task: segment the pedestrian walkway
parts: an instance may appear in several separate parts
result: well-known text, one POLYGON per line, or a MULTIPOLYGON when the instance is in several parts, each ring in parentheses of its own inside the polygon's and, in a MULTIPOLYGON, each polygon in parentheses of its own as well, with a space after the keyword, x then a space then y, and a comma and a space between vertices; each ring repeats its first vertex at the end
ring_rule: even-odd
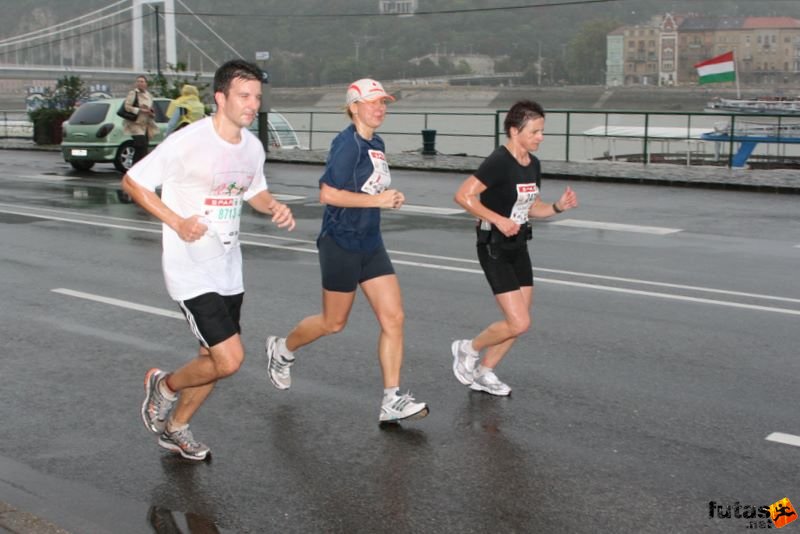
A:
MULTIPOLYGON (((543 173, 545 177, 568 180, 627 183, 650 185, 683 186, 690 187, 798 194, 800 190, 800 173, 792 169, 735 169, 713 166, 691 166, 672 164, 649 164, 601 161, 547 161, 542 162, 543 173)), ((439 154, 429 156, 416 152, 388 153, 389 165, 394 169, 426 170, 435 172, 472 173, 482 161, 483 157, 439 154)), ((325 164, 326 150, 274 149, 267 154, 267 161, 304 164, 325 164)), ((26 139, 0 139, 0 149, 59 151, 59 146, 39 146, 26 139)))

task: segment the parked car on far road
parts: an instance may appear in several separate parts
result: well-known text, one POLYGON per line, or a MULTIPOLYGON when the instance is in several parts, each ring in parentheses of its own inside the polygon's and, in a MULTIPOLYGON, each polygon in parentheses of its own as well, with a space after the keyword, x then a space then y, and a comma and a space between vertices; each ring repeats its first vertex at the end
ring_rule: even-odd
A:
MULTIPOLYGON (((113 163, 117 170, 124 173, 132 166, 134 152, 132 137, 123 131, 123 120, 116 113, 124 99, 120 97, 86 102, 80 105, 62 126, 63 134, 61 149, 64 160, 77 170, 89 170, 97 163, 113 163)), ((268 117, 268 135, 271 148, 300 148, 296 132, 284 116, 274 111, 270 111, 268 117)), ((159 131, 158 135, 150 140, 149 145, 151 150, 164 139, 168 121, 165 113, 170 101, 166 98, 154 98, 155 118, 159 131)), ((258 136, 258 124, 254 120, 249 129, 258 136)))
MULTIPOLYGON (((64 160, 78 170, 87 170, 92 168, 95 163, 111 163, 121 172, 127 171, 132 165, 134 151, 132 137, 123 131, 124 120, 116 114, 125 98, 113 98, 86 102, 80 105, 62 126, 63 136, 61 147, 64 160)), ((165 113, 171 99, 154 97, 155 120, 160 132, 150 142, 151 149, 163 140, 168 121, 165 113)))

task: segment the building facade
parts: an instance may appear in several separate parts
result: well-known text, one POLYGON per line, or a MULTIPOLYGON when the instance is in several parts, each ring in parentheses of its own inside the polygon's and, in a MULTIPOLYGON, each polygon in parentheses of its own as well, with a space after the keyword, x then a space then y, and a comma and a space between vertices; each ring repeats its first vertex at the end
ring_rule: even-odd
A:
POLYGON ((614 79, 621 78, 625 85, 685 85, 697 83, 695 64, 733 50, 736 59, 737 77, 741 83, 762 84, 800 82, 800 20, 787 17, 707 17, 694 14, 684 15, 665 14, 644 24, 621 27, 607 35, 607 70, 606 83, 611 86, 614 79), (617 71, 619 64, 619 38, 621 34, 623 51, 622 76, 617 71))
POLYGON ((624 32, 621 28, 608 34, 606 40, 607 51, 606 58, 606 86, 613 87, 623 85, 625 78, 624 32))

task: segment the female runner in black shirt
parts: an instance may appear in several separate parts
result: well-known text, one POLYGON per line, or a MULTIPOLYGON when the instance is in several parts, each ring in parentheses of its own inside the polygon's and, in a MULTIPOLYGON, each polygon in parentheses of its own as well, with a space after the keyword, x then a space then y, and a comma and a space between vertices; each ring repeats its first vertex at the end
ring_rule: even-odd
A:
POLYGON ((504 317, 491 324, 472 339, 455 340, 450 347, 454 358, 453 370, 457 379, 474 390, 486 392, 493 395, 508 396, 512 389, 496 377, 494 370, 519 336, 528 330, 533 296, 533 277, 527 242, 531 235, 530 218, 542 219, 578 206, 576 193, 569 186, 555 203, 545 203, 540 196, 540 161, 530 153, 537 150, 543 139, 545 112, 538 103, 525 100, 514 104, 507 114, 504 124, 507 141, 484 160, 477 171, 463 182, 455 196, 455 201, 479 220, 477 228, 477 250, 479 261, 504 317))

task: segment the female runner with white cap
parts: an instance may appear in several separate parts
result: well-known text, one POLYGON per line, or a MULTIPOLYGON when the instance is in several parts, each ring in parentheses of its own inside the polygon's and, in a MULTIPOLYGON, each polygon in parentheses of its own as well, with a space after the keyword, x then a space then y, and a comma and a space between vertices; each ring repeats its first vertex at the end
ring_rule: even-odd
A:
POLYGON ((400 286, 392 264, 383 243, 380 227, 380 209, 398 209, 404 202, 404 195, 395 189, 390 189, 391 179, 383 140, 375 133, 385 119, 387 102, 396 100, 377 81, 364 78, 351 83, 346 94, 346 111, 352 123, 332 140, 324 173, 320 180, 320 200, 325 206, 321 230, 317 242, 322 278, 322 313, 303 318, 285 338, 270 335, 266 341, 269 377, 277 389, 288 389, 291 385, 290 367, 295 361, 294 351, 324 336, 340 332, 345 327, 356 296, 356 288, 360 286, 375 313, 381 329, 378 350, 384 389, 379 418, 380 423, 395 422, 425 417, 429 411, 426 403, 416 402, 410 392, 400 395, 400 371, 402 366, 404 314, 400 286))

